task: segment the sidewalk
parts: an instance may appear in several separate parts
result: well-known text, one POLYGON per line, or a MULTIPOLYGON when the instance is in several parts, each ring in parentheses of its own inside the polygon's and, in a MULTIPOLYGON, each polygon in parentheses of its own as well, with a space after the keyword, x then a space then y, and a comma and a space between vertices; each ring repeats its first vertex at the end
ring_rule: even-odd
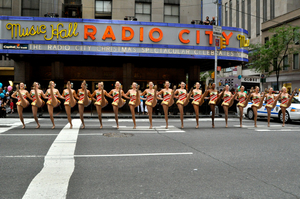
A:
MULTIPOLYGON (((92 113, 90 112, 85 112, 84 115, 85 118, 98 118, 98 115, 96 111, 92 111, 92 113)), ((66 112, 62 111, 60 112, 55 112, 54 114, 54 118, 67 118, 66 112)), ((119 111, 118 118, 132 118, 131 113, 127 112, 123 113, 119 111)), ((114 113, 112 112, 108 112, 110 113, 102 113, 102 118, 114 118, 114 113)), ((38 117, 41 118, 49 118, 49 116, 48 112, 43 112, 45 113, 38 112, 38 117)), ((19 117, 18 113, 14 112, 13 114, 7 114, 6 118, 19 118, 19 117)), ((74 111, 70 114, 72 118, 80 118, 78 111, 74 111)), ((33 116, 31 112, 24 112, 23 115, 24 118, 33 118, 33 116)), ((184 115, 184 118, 195 118, 195 114, 186 114, 188 115, 184 115)), ((134 117, 139 118, 148 118, 148 115, 144 114, 146 115, 137 115, 134 117)), ((180 118, 180 115, 173 115, 169 114, 168 118, 180 118)), ((200 113, 199 118, 208 118, 212 117, 209 115, 205 115, 201 114, 200 113)), ((152 118, 164 118, 164 115, 153 115, 152 118)), ((237 116, 233 113, 229 113, 229 117, 232 118, 237 116)), ((224 117, 224 114, 220 114, 216 115, 216 118, 220 117, 224 117)))

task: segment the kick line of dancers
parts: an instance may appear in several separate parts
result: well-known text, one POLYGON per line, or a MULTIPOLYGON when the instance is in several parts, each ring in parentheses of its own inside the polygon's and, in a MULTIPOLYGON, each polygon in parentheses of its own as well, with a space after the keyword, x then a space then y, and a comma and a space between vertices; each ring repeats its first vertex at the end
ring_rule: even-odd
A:
MULTIPOLYGON (((16 90, 11 96, 18 100, 17 105, 17 110, 24 129, 25 125, 23 115, 23 109, 29 106, 29 101, 26 99, 31 99, 32 111, 38 129, 40 126, 37 115, 38 108, 47 105, 48 110, 52 124, 52 130, 55 126, 53 115, 53 109, 61 104, 59 99, 63 99, 66 113, 71 129, 72 127, 71 110, 77 103, 82 124, 82 128, 85 128, 83 113, 84 113, 84 108, 90 105, 93 100, 96 107, 100 124, 100 128, 103 128, 102 119, 102 110, 108 103, 105 97, 113 99, 112 104, 117 128, 119 128, 118 117, 118 110, 126 104, 126 99, 128 100, 134 126, 136 129, 135 109, 140 103, 140 96, 146 96, 145 103, 148 110, 150 129, 153 127, 152 120, 152 115, 153 109, 156 105, 158 99, 162 100, 161 104, 163 108, 166 125, 168 129, 168 108, 174 104, 174 98, 177 99, 176 103, 180 112, 181 128, 184 128, 184 108, 192 99, 192 104, 195 111, 196 119, 196 128, 199 128, 199 107, 203 104, 206 97, 209 97, 209 104, 212 114, 212 128, 214 128, 215 106, 223 100, 222 105, 225 115, 225 127, 228 128, 228 109, 234 104, 234 100, 238 101, 237 107, 240 113, 240 126, 242 128, 243 110, 252 99, 252 103, 251 107, 254 113, 254 126, 257 127, 257 110, 263 106, 264 101, 266 101, 266 107, 268 114, 268 126, 270 126, 270 120, 271 110, 275 108, 278 100, 281 100, 280 107, 285 118, 286 109, 291 105, 292 99, 297 89, 295 89, 292 95, 287 94, 287 90, 284 86, 280 93, 275 98, 272 88, 266 89, 265 92, 259 93, 259 87, 251 88, 249 95, 245 90, 244 86, 239 87, 233 96, 227 84, 220 93, 218 92, 214 83, 206 89, 203 94, 200 88, 200 83, 196 82, 195 86, 189 92, 185 89, 186 84, 182 81, 177 90, 175 85, 171 90, 169 81, 165 81, 164 88, 157 92, 157 87, 150 81, 148 85, 149 87, 142 92, 139 91, 139 85, 133 81, 131 88, 125 93, 122 89, 121 83, 118 80, 115 84, 115 88, 108 93, 104 88, 103 82, 99 82, 96 90, 92 93, 88 90, 86 81, 82 82, 81 87, 77 92, 72 88, 73 84, 68 81, 65 89, 62 94, 55 88, 56 84, 50 80, 48 88, 45 93, 40 88, 40 84, 35 81, 29 93, 25 88, 25 84, 21 83, 16 86, 16 90), (47 99, 46 104, 41 98, 47 99)), ((285 120, 283 119, 283 128, 285 124, 285 120)))

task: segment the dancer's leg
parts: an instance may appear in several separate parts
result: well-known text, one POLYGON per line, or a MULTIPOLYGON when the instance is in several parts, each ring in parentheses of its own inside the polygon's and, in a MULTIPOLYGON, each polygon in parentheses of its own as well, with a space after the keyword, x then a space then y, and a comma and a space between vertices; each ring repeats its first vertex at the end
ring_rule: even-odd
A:
POLYGON ((168 127, 168 105, 163 104, 162 106, 163 106, 164 113, 166 124, 166 130, 168 127))
POLYGON ((97 105, 96 104, 97 114, 98 112, 98 117, 100 124, 100 129, 104 128, 103 127, 102 122, 102 110, 101 106, 97 105))
POLYGON ((228 127, 228 106, 223 106, 224 112, 225 114, 225 118, 226 128, 228 127))
POLYGON ((38 107, 34 106, 32 106, 32 110, 33 116, 37 124, 37 127, 35 128, 40 128, 40 126, 37 115, 38 107))
POLYGON ((133 129, 136 129, 136 125, 135 116, 135 105, 129 105, 130 107, 131 112, 134 125, 133 129))
POLYGON ((19 95, 20 99, 20 105, 23 107, 21 108, 26 108, 29 104, 29 103, 23 96, 18 88, 18 85, 17 87, 17 91, 19 95))
POLYGON ((181 128, 184 128, 183 121, 183 116, 184 112, 183 109, 183 105, 178 103, 177 105, 180 112, 181 128))
POLYGON ((36 99, 35 103, 36 101, 36 105, 39 109, 41 107, 43 103, 42 104, 42 99, 39 97, 38 92, 38 85, 36 84, 34 88, 35 92, 36 99))
POLYGON ((117 130, 119 128, 118 117, 118 107, 113 105, 113 110, 115 114, 115 119, 117 127, 117 130))
POLYGON ((271 112, 271 108, 267 107, 266 110, 267 108, 268 118, 267 119, 268 123, 268 127, 270 127, 270 120, 271 112))
POLYGON ((257 127, 257 107, 253 106, 252 108, 254 113, 254 126, 257 127))
POLYGON ((69 93, 70 97, 69 104, 72 108, 76 105, 77 101, 75 99, 72 91, 70 82, 68 80, 67 86, 69 93))
POLYGON ((148 106, 147 104, 148 113, 150 125, 150 127, 148 128, 152 129, 152 110, 153 110, 152 106, 148 106))
POLYGON ((156 95, 157 91, 157 86, 154 86, 154 94, 152 102, 152 107, 154 108, 156 106, 157 102, 157 93, 156 95))
POLYGON ((286 112, 286 108, 282 107, 281 106, 281 110, 283 115, 283 122, 282 127, 286 126, 285 125, 285 118, 286 112))
POLYGON ((193 105, 195 111, 196 117, 196 128, 200 127, 199 126, 199 106, 194 104, 193 105))
POLYGON ((72 129, 73 124, 72 126, 71 112, 71 106, 67 105, 65 105, 65 110, 67 115, 68 121, 70 124, 70 129, 72 129))
POLYGON ((51 103, 53 107, 57 107, 58 103, 59 103, 55 95, 54 96, 54 92, 53 89, 54 89, 52 85, 50 85, 50 91, 51 99, 51 103))
POLYGON ((17 105, 17 110, 19 115, 20 121, 21 121, 23 125, 22 127, 24 130, 25 126, 23 115, 23 107, 19 105, 17 105))
POLYGON ((86 128, 85 127, 83 114, 84 112, 84 105, 82 104, 78 104, 78 106, 80 117, 82 124, 82 129, 86 128))
POLYGON ((215 105, 213 104, 212 104, 210 106, 212 114, 212 128, 216 127, 214 125, 215 109, 215 105))
POLYGON ((243 111, 243 107, 241 106, 237 107, 239 108, 240 116, 240 127, 242 127, 243 111))
POLYGON ((84 96, 83 103, 84 107, 88 106, 90 104, 90 100, 88 96, 88 92, 87 91, 86 86, 84 86, 84 96))
POLYGON ((52 129, 56 128, 55 127, 55 125, 53 115, 53 106, 51 105, 47 105, 48 111, 50 118, 51 121, 53 125, 52 129))
POLYGON ((290 106, 292 102, 292 100, 296 92, 297 88, 296 88, 289 99, 287 106, 287 108, 290 107, 290 106))

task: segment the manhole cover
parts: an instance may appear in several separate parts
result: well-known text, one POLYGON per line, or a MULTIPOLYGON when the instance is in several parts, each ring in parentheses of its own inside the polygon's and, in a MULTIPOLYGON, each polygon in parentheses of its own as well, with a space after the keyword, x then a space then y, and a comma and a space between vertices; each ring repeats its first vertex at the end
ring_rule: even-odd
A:
POLYGON ((127 133, 115 133, 112 132, 108 133, 104 133, 103 136, 110 137, 131 137, 135 134, 127 133))

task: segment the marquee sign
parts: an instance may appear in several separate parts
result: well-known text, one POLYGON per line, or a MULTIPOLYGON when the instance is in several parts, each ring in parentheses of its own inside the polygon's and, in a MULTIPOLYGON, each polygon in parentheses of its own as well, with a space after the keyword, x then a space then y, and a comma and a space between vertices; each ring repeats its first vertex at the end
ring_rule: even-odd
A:
MULTIPOLYGON (((39 54, 64 54, 93 55, 118 56, 143 56, 166 57, 214 59, 214 45, 213 26, 185 24, 158 23, 129 21, 82 19, 56 18, 24 17, 0 16, 0 53, 39 54), (5 48, 4 45, 17 43, 22 44, 29 44, 28 49, 18 52, 18 48, 5 48)), ((248 32, 242 29, 229 27, 222 27, 222 36, 225 38, 227 47, 226 50, 218 52, 219 59, 242 61, 248 62, 248 51, 243 48, 239 39, 242 35, 247 36, 248 32)))

